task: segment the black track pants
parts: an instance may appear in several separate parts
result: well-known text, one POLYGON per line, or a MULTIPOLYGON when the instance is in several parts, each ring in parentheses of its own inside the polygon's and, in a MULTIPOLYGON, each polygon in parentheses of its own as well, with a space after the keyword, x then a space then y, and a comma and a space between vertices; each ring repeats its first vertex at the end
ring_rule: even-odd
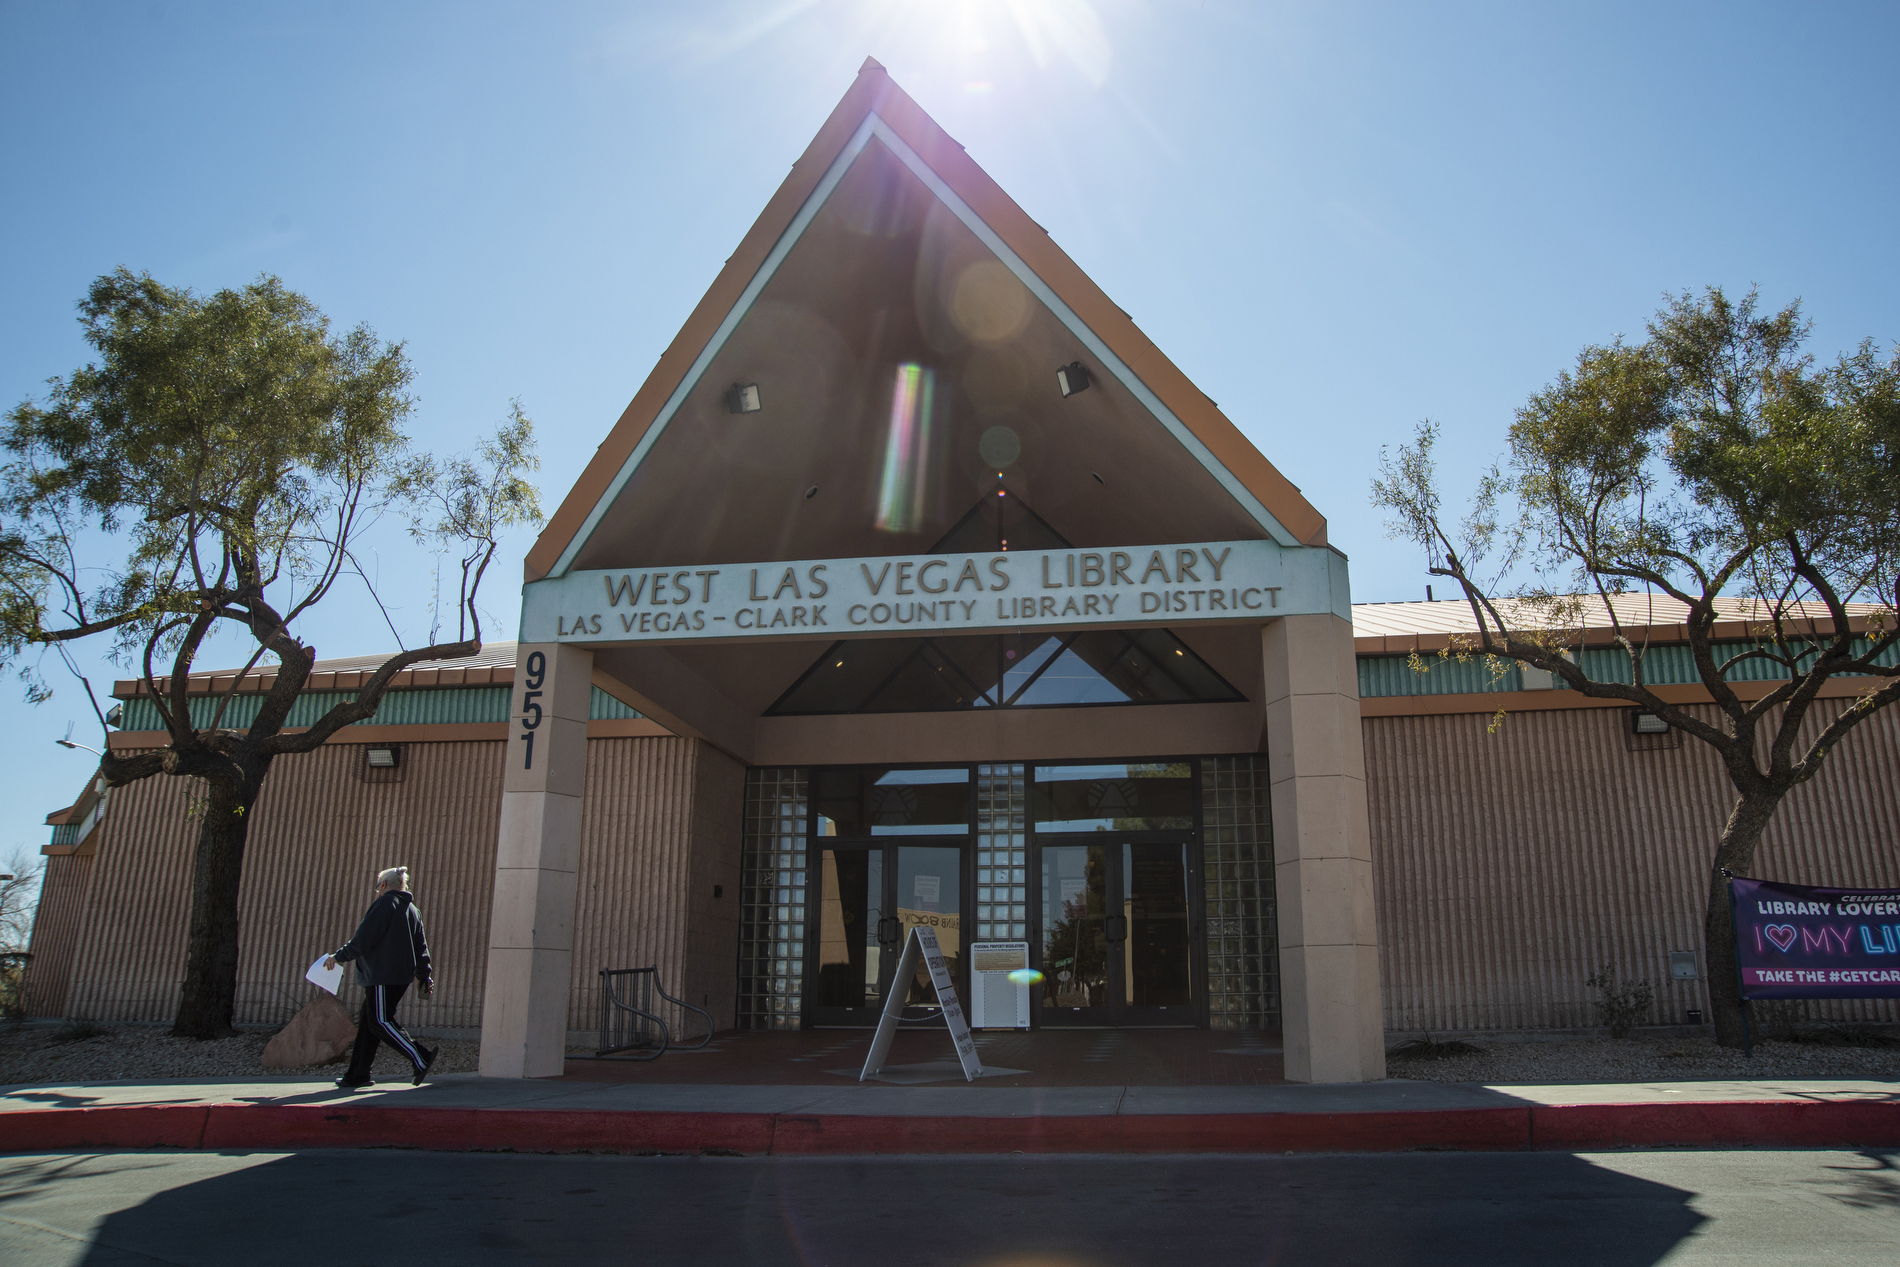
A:
POLYGON ((368 987, 359 1019, 359 1027, 346 1080, 358 1082, 368 1080, 378 1044, 387 1043, 400 1052, 419 1070, 423 1063, 418 1046, 395 1020, 396 1008, 407 989, 407 985, 380 985, 368 987))

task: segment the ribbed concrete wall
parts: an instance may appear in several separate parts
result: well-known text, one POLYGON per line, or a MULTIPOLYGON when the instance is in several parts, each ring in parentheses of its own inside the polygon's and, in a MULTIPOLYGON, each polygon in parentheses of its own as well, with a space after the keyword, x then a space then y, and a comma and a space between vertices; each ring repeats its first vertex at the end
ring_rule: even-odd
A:
POLYGON ((574 970, 570 1027, 584 1029, 598 1025, 600 969, 657 966, 661 984, 678 997, 684 996, 696 760, 704 746, 675 736, 596 740, 589 743, 575 931, 574 970))
MULTIPOLYGON (((421 1026, 479 1026, 493 885, 502 742, 408 744, 401 783, 363 783, 361 746, 335 745, 275 764, 254 814, 240 899, 239 1022, 281 1023, 316 992, 301 976, 313 958, 347 940, 369 899, 376 871, 408 864, 430 939, 439 988, 432 1001, 406 1000, 404 1018, 421 1026)), ((590 741, 570 1025, 583 1030, 596 1025, 598 969, 658 964, 664 984, 731 1026, 736 982, 739 841, 744 769, 704 744, 671 736, 590 741)), ((81 943, 57 977, 75 983, 69 995, 33 995, 35 1014, 71 1014, 101 1020, 170 1020, 182 978, 194 833, 183 781, 157 777, 116 791, 91 887, 50 879, 34 946, 81 943)), ((355 989, 347 977, 341 998, 354 1007, 355 989)))
MULTIPOLYGON (((248 838, 239 914, 241 942, 237 1004, 239 1022, 279 1022, 315 994, 302 975, 314 957, 346 941, 371 898, 375 874, 382 867, 407 864, 430 938, 440 988, 431 1002, 404 1005, 417 1023, 462 1027, 479 1024, 500 790, 501 742, 410 744, 402 783, 364 783, 362 747, 332 744, 313 753, 278 759, 265 785, 248 838)), ((169 1020, 175 1011, 184 967, 191 859, 195 844, 187 781, 158 776, 118 790, 103 834, 70 1005, 74 1015, 113 1020, 169 1020)))
POLYGON ((48 857, 28 949, 32 955, 27 971, 24 1003, 29 1016, 65 1016, 73 964, 87 891, 93 872, 93 858, 91 854, 48 857))
MULTIPOLYGON (((1387 1030, 1398 1031, 1565 1027, 1595 1024, 1585 980, 1599 963, 1614 961, 1627 976, 1647 977, 1658 985, 1657 1021, 1680 1022, 1689 1008, 1707 1008, 1704 981, 1670 982, 1668 952, 1701 949, 1708 866, 1734 796, 1712 752, 1691 738, 1678 750, 1627 752, 1622 709, 1514 713, 1491 735, 1486 715, 1367 718, 1364 722, 1387 1030)), ((1813 783, 1793 791, 1770 826, 1752 871, 1761 878, 1826 885, 1885 886, 1900 883, 1900 711, 1889 710, 1861 724, 1813 783)), ((1900 1017, 1892 1003, 1809 1004, 1820 1015, 1876 1019, 1900 1017)), ((1816 731, 1844 705, 1825 700, 1810 723, 1816 731)))

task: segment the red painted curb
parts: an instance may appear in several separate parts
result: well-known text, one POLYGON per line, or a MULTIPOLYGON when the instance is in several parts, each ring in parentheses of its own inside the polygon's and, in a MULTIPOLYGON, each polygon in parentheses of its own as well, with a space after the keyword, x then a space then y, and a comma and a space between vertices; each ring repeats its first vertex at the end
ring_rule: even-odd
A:
POLYGON ((334 1147, 405 1147, 444 1151, 507 1150, 565 1152, 699 1152, 707 1149, 760 1155, 772 1151, 772 1121, 769 1115, 752 1114, 345 1107, 333 1105, 222 1105, 212 1107, 204 1133, 204 1148, 251 1149, 334 1147))
POLYGON ((137 1148, 152 1147, 201 1148, 209 1108, 202 1105, 38 1109, 0 1113, 0 1151, 64 1151, 94 1147, 137 1148))
POLYGON ((1790 1100, 1537 1106, 1351 1113, 1285 1113, 991 1118, 362 1107, 344 1103, 287 1105, 253 1104, 54 1108, 0 1112, 0 1152, 154 1147, 259 1150, 337 1147, 404 1147, 428 1150, 779 1155, 1061 1153, 1393 1152, 1418 1149, 1489 1150, 1534 1148, 1565 1151, 1644 1146, 1900 1147, 1900 1100, 1790 1100))
POLYGON ((1639 1146, 1701 1146, 1746 1145, 1798 1147, 1828 1146, 1873 1147, 1900 1145, 1900 1102, 1889 1100, 1784 1100, 1596 1105, 1537 1106, 1531 1110, 1530 1142, 1533 1148, 1566 1151, 1639 1146))
POLYGON ((771 1152, 775 1155, 1034 1153, 1117 1153, 1122 1151, 1118 1125, 1121 1119, 1111 1116, 1044 1116, 1013 1118, 825 1115, 821 1116, 785 1115, 776 1120, 771 1152))

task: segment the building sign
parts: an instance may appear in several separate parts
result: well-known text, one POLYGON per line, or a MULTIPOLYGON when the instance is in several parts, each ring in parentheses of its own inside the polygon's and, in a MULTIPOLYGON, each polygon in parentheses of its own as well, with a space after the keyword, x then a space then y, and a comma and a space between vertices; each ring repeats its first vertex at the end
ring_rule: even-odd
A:
POLYGON ((1329 613, 1351 619, 1345 559, 1325 547, 1288 549, 1269 541, 1234 541, 1109 549, 926 555, 574 572, 525 585, 521 639, 528 642, 637 643, 790 636, 829 637, 882 633, 941 634, 1039 626, 1117 626, 1267 619, 1283 615, 1329 613))
POLYGON ((1747 999, 1832 998, 1849 999, 1900 998, 1900 888, 1873 890, 1814 887, 1736 878, 1729 882, 1743 997, 1747 999))

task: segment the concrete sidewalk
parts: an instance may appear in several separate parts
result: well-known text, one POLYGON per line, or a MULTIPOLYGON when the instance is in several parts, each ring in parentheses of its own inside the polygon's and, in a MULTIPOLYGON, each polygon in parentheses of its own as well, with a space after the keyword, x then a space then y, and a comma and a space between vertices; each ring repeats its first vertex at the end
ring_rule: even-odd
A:
POLYGON ((1574 1149, 1643 1146, 1900 1146, 1900 1080, 1810 1080, 1496 1086, 1396 1081, 1356 1085, 1037 1087, 838 1085, 617 1084, 565 1079, 522 1081, 448 1075, 419 1087, 396 1086, 346 1094, 324 1082, 204 1080, 21 1086, 0 1089, 0 1150, 160 1147, 265 1150, 331 1146, 577 1152, 790 1154, 1032 1152, 1351 1152, 1423 1149, 1574 1149))

